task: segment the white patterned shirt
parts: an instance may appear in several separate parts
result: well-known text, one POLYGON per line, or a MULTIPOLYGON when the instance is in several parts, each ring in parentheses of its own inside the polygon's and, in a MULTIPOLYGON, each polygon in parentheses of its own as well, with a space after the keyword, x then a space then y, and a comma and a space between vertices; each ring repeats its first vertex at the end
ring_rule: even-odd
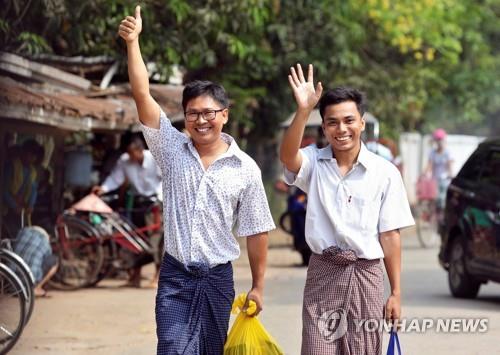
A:
POLYGON ((297 175, 285 169, 285 181, 298 187, 308 194, 305 231, 306 240, 314 253, 321 254, 326 249, 332 246, 337 246, 342 249, 353 249, 359 258, 372 259, 384 258, 384 254, 379 239, 380 233, 413 225, 414 223, 403 182, 400 173, 392 163, 368 150, 363 142, 358 158, 351 171, 343 177, 329 144, 326 148, 307 147, 300 150, 302 157, 302 165, 297 175))
POLYGON ((240 254, 240 247, 233 234, 233 228, 238 236, 244 237, 266 232, 275 228, 262 182, 260 169, 252 158, 240 150, 233 138, 222 132, 221 137, 229 146, 228 150, 218 158, 205 170, 191 139, 173 127, 163 111, 160 112, 160 129, 155 129, 142 125, 142 130, 149 148, 162 171, 165 251, 183 263, 200 262, 213 266, 237 259, 240 254))

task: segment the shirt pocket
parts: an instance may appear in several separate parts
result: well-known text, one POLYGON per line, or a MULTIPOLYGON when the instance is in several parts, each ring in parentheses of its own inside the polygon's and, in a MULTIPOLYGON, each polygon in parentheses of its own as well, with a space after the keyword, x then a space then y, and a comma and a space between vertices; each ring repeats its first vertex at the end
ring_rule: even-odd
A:
POLYGON ((348 203, 353 211, 353 213, 350 217, 354 227, 358 226, 361 229, 365 231, 376 231, 378 227, 380 205, 380 201, 376 199, 363 197, 359 197, 353 196, 350 203, 348 203))

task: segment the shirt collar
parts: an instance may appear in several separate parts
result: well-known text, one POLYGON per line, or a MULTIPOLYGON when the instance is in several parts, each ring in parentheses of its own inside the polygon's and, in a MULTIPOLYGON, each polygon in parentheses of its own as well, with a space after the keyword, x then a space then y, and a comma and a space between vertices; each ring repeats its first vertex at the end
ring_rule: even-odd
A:
POLYGON ((360 153, 359 153, 357 161, 363 165, 367 170, 371 168, 373 165, 372 166, 373 161, 373 157, 370 156, 370 152, 367 148, 365 144, 361 141, 361 146, 360 153))
POLYGON ((319 149, 319 154, 318 152, 317 159, 320 160, 331 160, 333 157, 333 151, 331 145, 327 145, 326 147, 319 149))
POLYGON ((240 160, 242 160, 242 155, 243 153, 237 144, 233 137, 228 134, 224 133, 221 133, 221 137, 228 145, 229 143, 229 147, 225 155, 230 156, 234 156, 238 158, 240 160))
MULTIPOLYGON (((135 166, 144 168, 146 164, 146 154, 144 154, 143 158, 142 163, 137 163, 139 162, 133 161, 131 160, 129 155, 128 153, 124 153, 126 154, 126 164, 130 165, 131 166, 135 166)), ((144 152, 146 151, 145 149, 144 152)))
MULTIPOLYGON (((224 142, 228 144, 229 146, 228 150, 221 156, 224 157, 229 157, 234 156, 240 160, 241 162, 243 153, 232 136, 223 132, 221 132, 221 138, 224 142)), ((186 143, 190 150, 196 151, 196 148, 194 146, 192 139, 190 139, 186 141, 186 143)))
MULTIPOLYGON (((372 158, 370 157, 370 153, 363 142, 361 142, 361 147, 360 151, 358 155, 357 162, 364 166, 367 171, 372 165, 372 158)), ((330 144, 327 146, 319 150, 317 157, 318 160, 329 160, 335 158, 333 154, 333 150, 330 144)))

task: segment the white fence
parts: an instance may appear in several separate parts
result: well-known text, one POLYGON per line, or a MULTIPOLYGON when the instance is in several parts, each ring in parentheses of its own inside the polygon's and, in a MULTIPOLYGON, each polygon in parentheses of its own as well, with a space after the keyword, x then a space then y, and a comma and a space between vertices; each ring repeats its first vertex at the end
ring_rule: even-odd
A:
MULTIPOLYGON (((403 179, 405 183, 411 205, 416 202, 415 186, 418 178, 427 165, 428 158, 432 145, 432 137, 428 135, 423 136, 418 133, 404 133, 400 135, 399 145, 401 157, 403 161, 403 179)), ((485 137, 461 135, 448 135, 446 145, 453 160, 453 174, 456 175, 465 162, 478 145, 485 137)))

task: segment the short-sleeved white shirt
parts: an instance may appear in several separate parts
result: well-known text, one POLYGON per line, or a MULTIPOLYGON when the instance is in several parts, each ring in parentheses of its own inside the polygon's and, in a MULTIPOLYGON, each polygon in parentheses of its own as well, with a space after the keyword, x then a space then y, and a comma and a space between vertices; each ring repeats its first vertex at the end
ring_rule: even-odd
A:
POLYGON ((126 179, 130 183, 139 195, 144 196, 158 195, 161 199, 161 173, 158 166, 149 150, 144 150, 143 155, 144 153, 142 164, 131 161, 128 153, 123 153, 110 174, 105 180, 102 185, 102 188, 105 193, 116 189, 121 186, 126 179))
POLYGON ((379 239, 380 233, 413 225, 414 222, 401 176, 394 164, 370 152, 363 143, 356 163, 350 172, 343 176, 333 155, 331 145, 321 149, 312 146, 301 149, 302 165, 297 175, 285 169, 285 181, 298 187, 308 194, 305 232, 306 240, 313 252, 320 254, 326 249, 332 246, 354 250, 359 258, 372 259, 383 258, 384 254, 379 239))
POLYGON ((239 245, 232 233, 234 226, 238 236, 243 237, 266 232, 275 228, 268 204, 261 177, 261 172, 254 160, 245 153, 240 150, 233 138, 222 132, 222 138, 229 146, 228 150, 209 166, 206 172, 199 155, 190 138, 173 127, 163 111, 160 112, 160 129, 155 129, 142 125, 142 130, 149 148, 162 172, 164 223, 165 251, 183 263, 200 262, 213 266, 237 259, 240 254, 239 245))

